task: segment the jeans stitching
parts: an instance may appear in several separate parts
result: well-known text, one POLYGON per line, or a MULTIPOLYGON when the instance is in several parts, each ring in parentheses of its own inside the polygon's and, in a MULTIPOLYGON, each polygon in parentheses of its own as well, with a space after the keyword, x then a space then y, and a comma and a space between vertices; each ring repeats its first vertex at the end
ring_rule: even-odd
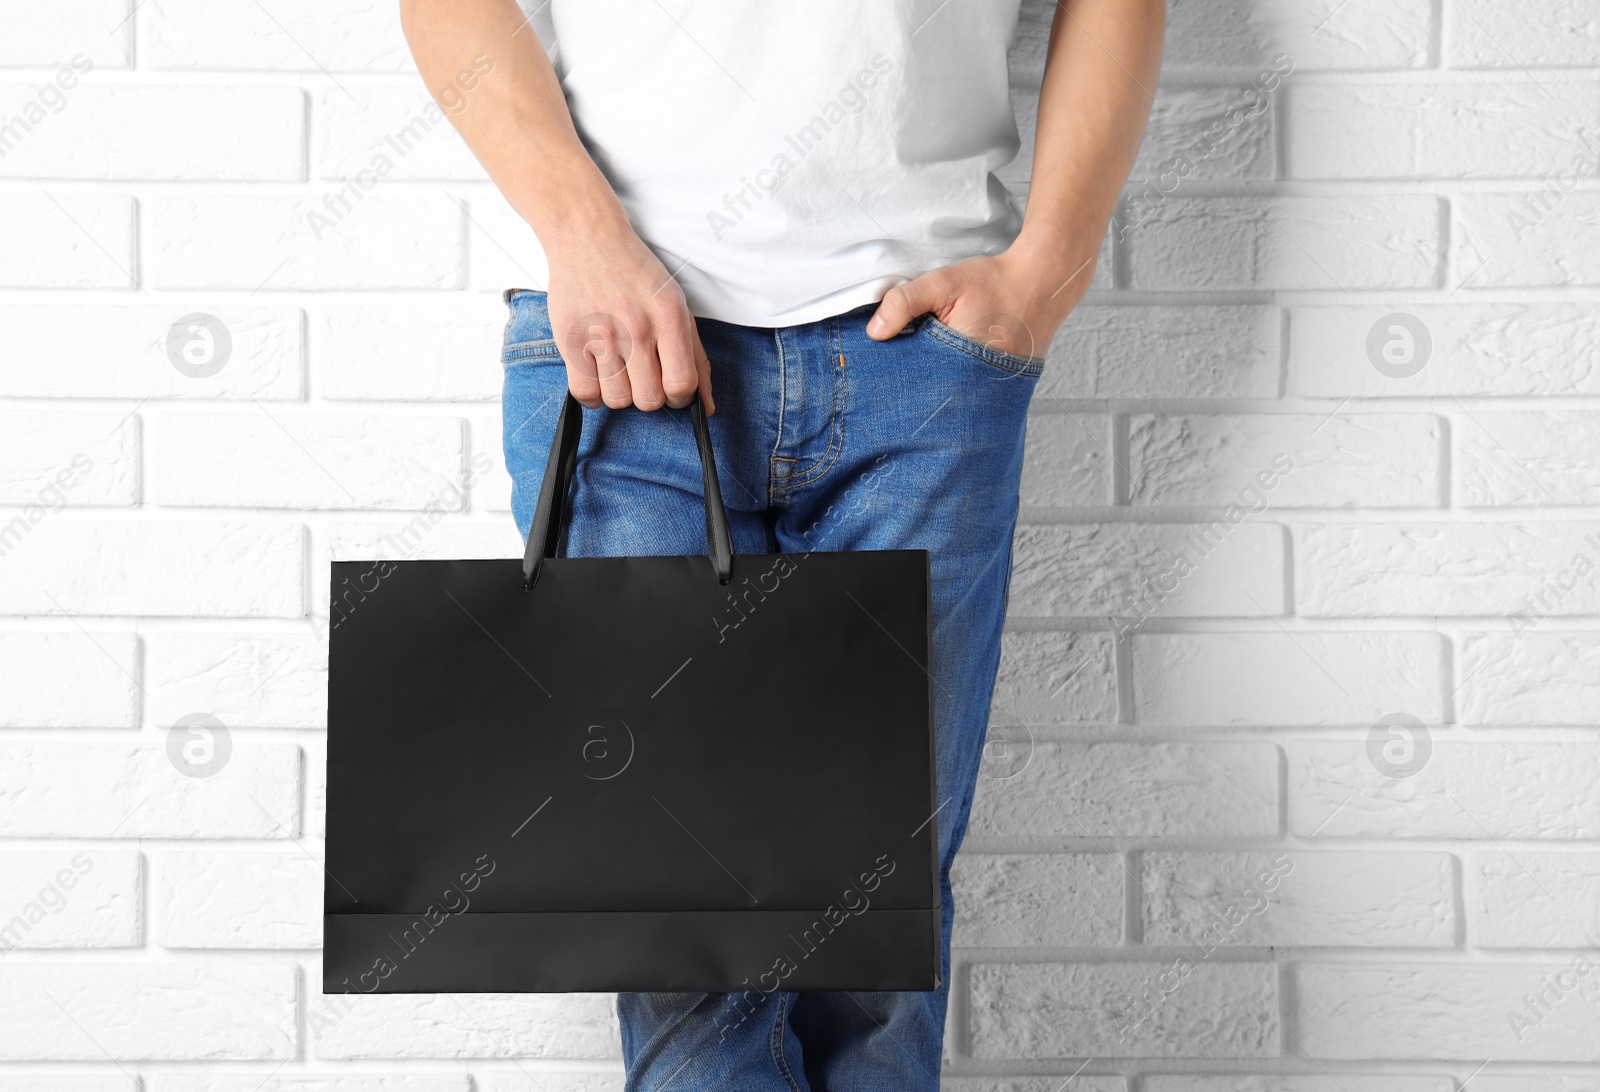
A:
POLYGON ((807 477, 789 484, 787 492, 816 482, 828 473, 838 461, 844 451, 843 420, 843 410, 845 399, 845 367, 838 322, 836 318, 829 321, 830 368, 835 376, 834 392, 829 445, 818 461, 821 465, 807 477))
POLYGON ((783 1048, 790 994, 780 994, 770 1040, 770 1047, 773 1059, 792 1092, 802 1092, 796 1081, 787 1063, 783 1048))
MULTIPOLYGON (((788 385, 787 380, 787 359, 781 331, 774 331, 773 336, 778 355, 779 402, 776 434, 769 465, 768 502, 769 506, 777 506, 781 497, 783 489, 775 473, 775 465, 782 447, 788 385)), ((787 483, 789 479, 784 477, 783 483, 787 483)))
POLYGON ((1007 372, 1037 377, 1042 374, 1045 363, 1045 358, 1025 357, 1000 350, 972 341, 928 314, 922 327, 933 337, 975 358, 1007 372))

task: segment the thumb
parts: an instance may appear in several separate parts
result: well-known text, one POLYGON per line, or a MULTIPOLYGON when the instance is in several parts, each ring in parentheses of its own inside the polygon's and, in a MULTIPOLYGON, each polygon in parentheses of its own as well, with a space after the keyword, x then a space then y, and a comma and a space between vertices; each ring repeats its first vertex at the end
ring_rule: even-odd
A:
POLYGON ((931 275, 924 275, 887 291, 867 328, 868 335, 876 340, 886 340, 900 333, 913 317, 938 309, 944 302, 944 293, 931 275))

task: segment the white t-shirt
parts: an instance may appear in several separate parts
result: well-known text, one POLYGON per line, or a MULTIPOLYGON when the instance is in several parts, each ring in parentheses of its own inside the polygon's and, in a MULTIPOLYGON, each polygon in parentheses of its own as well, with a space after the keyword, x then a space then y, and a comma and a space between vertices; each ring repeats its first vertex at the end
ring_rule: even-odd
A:
POLYGON ((1007 55, 1021 0, 554 0, 535 25, 549 46, 580 136, 621 200, 636 230, 680 282, 694 314, 745 325, 784 326, 822 319, 879 299, 888 288, 941 265, 1007 248, 1021 223, 1018 204, 995 174, 1020 148, 1010 100, 1007 55))

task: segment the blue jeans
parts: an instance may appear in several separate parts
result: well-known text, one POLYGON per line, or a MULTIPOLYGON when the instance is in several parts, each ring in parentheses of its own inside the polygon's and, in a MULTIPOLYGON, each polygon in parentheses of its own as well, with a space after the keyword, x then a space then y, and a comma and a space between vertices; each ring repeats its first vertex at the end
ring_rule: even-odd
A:
MULTIPOLYGON (((711 362, 718 410, 709 425, 736 554, 926 548, 931 561, 944 985, 930 992, 776 992, 737 1008, 739 994, 623 994, 617 999, 629 1091, 898 1092, 938 1088, 949 975, 950 866, 964 835, 982 752, 1005 612, 1027 410, 1041 364, 970 340, 926 315, 890 342, 874 342, 864 333, 871 306, 829 319, 782 329, 747 328, 701 318, 698 330, 711 362)), ((686 411, 586 410, 565 552, 569 556, 699 554, 706 550, 700 466, 686 411)), ((526 537, 567 382, 542 292, 515 291, 505 337, 504 438, 516 523, 526 537)), ((795 663, 792 685, 826 687, 795 663)))

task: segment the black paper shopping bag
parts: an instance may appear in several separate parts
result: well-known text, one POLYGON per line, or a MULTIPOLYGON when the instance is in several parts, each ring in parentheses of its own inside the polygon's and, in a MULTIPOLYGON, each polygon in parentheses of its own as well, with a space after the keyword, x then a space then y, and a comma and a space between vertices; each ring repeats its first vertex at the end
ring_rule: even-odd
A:
POLYGON ((928 559, 925 550, 733 556, 704 414, 697 402, 691 412, 703 464, 709 557, 556 558, 583 418, 570 396, 561 415, 524 560, 334 562, 332 575, 325 899, 324 992, 926 990, 939 984, 939 900, 933 751, 928 559))

